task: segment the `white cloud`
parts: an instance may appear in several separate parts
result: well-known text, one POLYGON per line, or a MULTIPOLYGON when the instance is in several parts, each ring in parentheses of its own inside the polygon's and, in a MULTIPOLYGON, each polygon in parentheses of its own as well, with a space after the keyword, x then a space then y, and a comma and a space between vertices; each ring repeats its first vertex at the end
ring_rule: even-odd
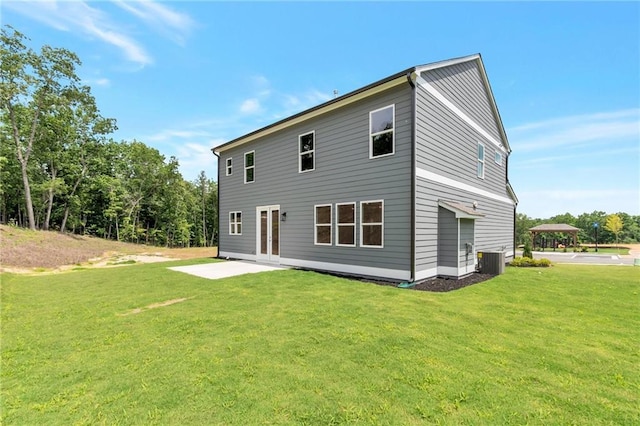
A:
POLYGON ((261 108, 259 99, 253 98, 245 100, 240 107, 240 111, 244 114, 254 114, 260 111, 261 108))
POLYGON ((151 27, 164 34, 178 43, 183 45, 185 37, 191 30, 194 26, 194 21, 187 15, 176 11, 162 4, 147 0, 139 0, 135 2, 127 1, 117 0, 113 2, 123 9, 147 23, 151 27))
MULTIPOLYGON (((102 10, 86 1, 63 1, 49 0, 47 1, 7 1, 2 4, 6 8, 58 30, 76 33, 100 40, 119 49, 126 59, 142 67, 153 63, 153 59, 142 44, 131 35, 131 30, 121 22, 102 10)), ((118 0, 116 4, 167 37, 180 44, 184 43, 185 38, 194 26, 194 22, 188 15, 177 12, 164 5, 148 0, 144 0, 133 2, 126 2, 118 0)))
POLYGON ((62 2, 52 0, 44 2, 34 2, 30 1, 20 2, 3 2, 4 6, 16 12, 50 26, 58 30, 72 32, 79 32, 107 43, 120 49, 127 59, 141 66, 149 65, 153 62, 151 57, 140 43, 135 40, 116 24, 111 21, 106 13, 96 8, 90 6, 86 1, 76 1, 62 2))
POLYGON ((528 151, 546 150, 552 148, 598 145, 609 146, 613 143, 628 138, 640 139, 640 109, 626 109, 626 110, 571 116, 531 123, 509 128, 507 132, 513 148, 521 152, 528 151))

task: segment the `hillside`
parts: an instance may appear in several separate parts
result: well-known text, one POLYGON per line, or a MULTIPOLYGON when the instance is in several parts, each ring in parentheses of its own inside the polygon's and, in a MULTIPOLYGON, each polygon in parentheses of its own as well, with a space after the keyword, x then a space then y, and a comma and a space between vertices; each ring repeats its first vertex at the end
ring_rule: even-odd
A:
POLYGON ((63 234, 51 231, 32 231, 21 228, 0 225, 0 269, 13 271, 22 269, 43 268, 58 268, 68 265, 86 264, 89 260, 93 264, 103 263, 109 259, 116 260, 125 256, 137 255, 133 260, 140 261, 149 261, 152 255, 156 260, 197 258, 202 257, 212 257, 217 255, 217 248, 201 247, 184 249, 180 248, 173 249, 112 241, 99 238, 69 234, 63 234))

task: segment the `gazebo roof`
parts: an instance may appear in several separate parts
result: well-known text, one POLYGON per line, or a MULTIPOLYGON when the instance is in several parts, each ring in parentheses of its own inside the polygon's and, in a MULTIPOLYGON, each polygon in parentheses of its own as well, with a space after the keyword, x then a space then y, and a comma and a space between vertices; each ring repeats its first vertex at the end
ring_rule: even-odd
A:
POLYGON ((529 229, 529 231, 538 233, 541 232, 562 232, 571 233, 576 232, 581 230, 576 227, 570 225, 564 224, 542 224, 529 229))

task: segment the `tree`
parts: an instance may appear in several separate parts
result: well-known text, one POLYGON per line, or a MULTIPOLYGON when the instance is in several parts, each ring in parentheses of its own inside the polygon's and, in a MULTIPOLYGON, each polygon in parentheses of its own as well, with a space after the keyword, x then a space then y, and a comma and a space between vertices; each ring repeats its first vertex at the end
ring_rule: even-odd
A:
POLYGON ((29 161, 33 152, 35 139, 42 116, 51 108, 56 106, 76 84, 79 80, 75 72, 76 66, 80 64, 79 58, 73 53, 65 49, 54 48, 44 45, 39 55, 24 45, 25 36, 8 25, 2 29, 0 35, 0 85, 2 116, 3 123, 9 123, 11 138, 14 145, 15 155, 19 163, 24 191, 25 204, 30 229, 35 230, 35 220, 29 180, 29 161))
POLYGON ((619 215, 615 214, 610 214, 612 215, 607 216, 605 225, 605 229, 606 229, 615 235, 616 239, 616 246, 618 243, 618 236, 621 231, 623 227, 623 223, 619 215))

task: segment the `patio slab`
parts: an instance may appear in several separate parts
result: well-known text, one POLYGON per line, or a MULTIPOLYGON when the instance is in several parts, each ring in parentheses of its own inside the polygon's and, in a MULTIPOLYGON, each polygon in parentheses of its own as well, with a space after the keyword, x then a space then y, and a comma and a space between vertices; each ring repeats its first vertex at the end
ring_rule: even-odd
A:
POLYGON ((168 269, 189 274, 208 279, 218 279, 231 277, 245 274, 256 273, 288 269, 280 266, 260 264, 249 261, 225 261, 213 263, 187 266, 171 267, 168 269))

